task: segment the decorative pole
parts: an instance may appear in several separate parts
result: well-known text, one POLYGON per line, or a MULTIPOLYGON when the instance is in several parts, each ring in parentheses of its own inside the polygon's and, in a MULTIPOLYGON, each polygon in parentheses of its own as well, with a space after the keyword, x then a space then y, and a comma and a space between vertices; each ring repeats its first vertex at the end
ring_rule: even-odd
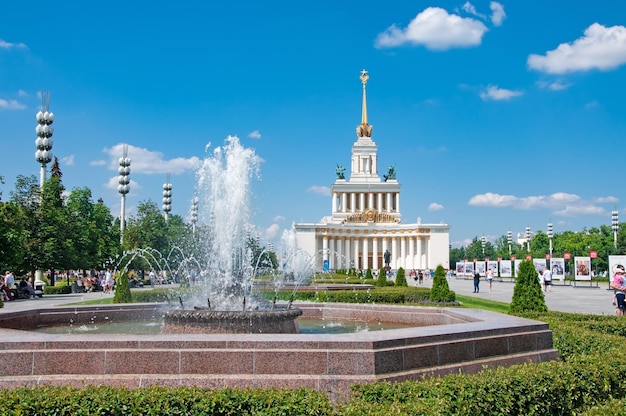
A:
POLYGON ((130 169, 131 161, 128 157, 128 144, 123 144, 123 156, 119 160, 119 180, 118 191, 121 196, 120 230, 120 244, 123 244, 125 223, 125 204, 126 196, 130 191, 129 185, 130 181, 129 176, 131 171, 130 169))
POLYGON ((196 231, 196 226, 198 219, 198 197, 194 196, 192 200, 191 217, 192 229, 192 233, 195 237, 196 231))
POLYGON ((527 246, 527 251, 530 252, 530 244, 531 230, 529 226, 527 226, 525 230, 525 235, 527 246))
POLYGON ((36 131, 37 136, 36 143, 37 150, 35 153, 35 158, 37 162, 41 164, 40 175, 40 188, 43 189, 46 176, 46 166, 52 159, 53 155, 51 151, 53 144, 52 136, 54 130, 52 126, 54 119, 54 114, 49 112, 50 100, 50 93, 43 91, 41 93, 42 104, 41 109, 36 115, 37 124, 36 131))
POLYGON ((549 239, 549 251, 550 259, 552 259, 553 249, 553 225, 551 222, 547 224, 547 235, 549 239))
POLYGON ((509 258, 512 254, 512 231, 510 230, 508 231, 507 232, 507 239, 509 251, 509 258))
POLYGON ((617 248, 617 236, 619 229, 619 220, 618 218, 619 214, 617 210, 613 210, 611 216, 612 214, 612 229, 614 236, 614 247, 617 248))
POLYGON ((165 213, 165 217, 166 223, 168 220, 168 215, 171 210, 172 192, 172 185, 170 182, 170 173, 166 173, 166 181, 163 185, 163 204, 162 208, 165 213))
POLYGON ((483 257, 484 259, 485 253, 485 249, 487 240, 485 236, 483 235, 481 238, 482 251, 483 257))

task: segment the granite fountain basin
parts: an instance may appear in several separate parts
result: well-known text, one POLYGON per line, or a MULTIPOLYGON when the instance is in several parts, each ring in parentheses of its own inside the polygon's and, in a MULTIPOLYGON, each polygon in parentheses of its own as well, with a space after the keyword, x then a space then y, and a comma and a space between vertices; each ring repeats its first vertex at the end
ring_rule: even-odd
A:
POLYGON ((367 322, 408 323, 415 326, 398 329, 342 334, 172 334, 147 335, 46 334, 25 330, 44 325, 61 325, 149 318, 159 319, 164 313, 163 305, 145 304, 63 307, 14 312, 0 312, 0 387, 51 385, 113 385, 133 388, 152 385, 169 386, 280 388, 306 387, 326 392, 331 398, 346 397, 352 384, 380 381, 401 381, 461 372, 474 373, 486 367, 555 360, 559 353, 553 348, 552 333, 546 323, 482 310, 456 308, 353 304, 294 303, 302 312, 302 318, 357 320, 367 322))

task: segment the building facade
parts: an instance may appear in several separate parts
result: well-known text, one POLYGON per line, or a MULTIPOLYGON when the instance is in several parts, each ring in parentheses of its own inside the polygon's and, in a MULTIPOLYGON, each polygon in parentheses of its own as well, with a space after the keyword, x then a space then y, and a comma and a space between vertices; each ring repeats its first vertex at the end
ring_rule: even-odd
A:
POLYGON ((372 137, 373 126, 368 125, 366 91, 368 76, 367 71, 363 70, 360 77, 362 84, 362 119, 356 130, 358 140, 353 144, 349 176, 347 180, 344 166, 337 165, 336 179, 331 188, 331 215, 323 218, 317 223, 301 223, 293 224, 298 247, 313 257, 317 267, 331 270, 355 268, 364 270, 370 268, 376 270, 387 265, 386 259, 392 269, 433 269, 440 265, 449 269, 449 225, 441 223, 437 224, 422 223, 419 217, 415 223, 405 224, 401 221, 400 198, 400 185, 396 178, 395 166, 389 166, 382 178, 379 174, 378 148, 372 137))

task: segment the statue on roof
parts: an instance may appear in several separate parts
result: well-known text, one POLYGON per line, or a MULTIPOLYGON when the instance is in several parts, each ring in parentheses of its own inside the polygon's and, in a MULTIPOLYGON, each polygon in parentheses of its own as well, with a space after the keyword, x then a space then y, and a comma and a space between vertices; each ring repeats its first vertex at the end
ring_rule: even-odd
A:
POLYGON ((384 180, 385 182, 389 180, 395 180, 396 178, 396 174, 395 167, 396 166, 392 165, 388 167, 388 172, 385 176, 384 174, 384 180))
POLYGON ((345 179, 345 174, 344 176, 345 169, 344 167, 338 164, 337 163, 336 172, 337 179, 345 179))

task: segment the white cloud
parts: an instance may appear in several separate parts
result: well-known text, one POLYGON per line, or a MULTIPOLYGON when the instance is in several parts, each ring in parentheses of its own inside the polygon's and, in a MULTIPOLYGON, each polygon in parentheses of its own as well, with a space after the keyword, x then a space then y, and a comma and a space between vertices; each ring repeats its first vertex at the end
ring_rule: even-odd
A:
POLYGON ((554 215, 565 216, 594 215, 604 215, 606 212, 605 208, 596 204, 602 204, 609 203, 613 204, 617 202, 617 198, 612 196, 592 198, 591 200, 584 200, 578 195, 560 192, 545 196, 535 196, 519 197, 512 195, 503 195, 495 193, 488 193, 475 195, 469 200, 468 204, 472 206, 503 208, 509 207, 521 210, 550 209, 554 215))
POLYGON ((265 235, 265 240, 272 240, 276 237, 277 237, 280 231, 280 226, 277 224, 272 224, 267 229, 266 228, 264 233, 265 235))
POLYGON ((431 50, 444 50, 456 47, 470 47, 480 45, 484 34, 488 29, 482 22, 472 18, 466 18, 453 14, 449 14, 446 10, 436 7, 429 7, 417 15, 409 24, 406 29, 401 29, 394 24, 378 35, 375 42, 376 48, 387 48, 399 46, 405 44, 422 45, 431 50))
MULTIPOLYGON (((160 174, 165 173, 180 174, 190 170, 194 170, 202 163, 198 157, 184 158, 176 158, 167 160, 163 158, 163 153, 133 146, 128 144, 128 156, 131 160, 131 173, 150 174, 160 174)), ((123 153, 123 144, 120 143, 110 148, 106 148, 102 150, 110 156, 109 169, 116 170, 119 168, 119 158, 123 153)))
POLYGON ((26 97, 30 95, 25 91, 20 89, 19 91, 18 89, 18 96, 22 97, 26 97))
POLYGON ((0 49, 4 49, 21 48, 26 48, 26 45, 22 43, 11 43, 0 39, 0 49))
POLYGON ((287 218, 281 215, 278 215, 274 217, 272 221, 275 222, 281 222, 285 220, 287 218))
POLYGON ((61 160, 61 163, 65 165, 70 166, 74 165, 75 156, 74 155, 70 155, 65 157, 64 156, 61 160))
POLYGON ((490 8, 492 12, 491 19, 492 23, 496 26, 501 26, 503 21, 506 16, 506 14, 504 10, 504 7, 500 3, 493 1, 490 4, 490 8))
POLYGON ((249 133, 247 137, 254 139, 260 139, 262 136, 259 130, 255 130, 250 133, 249 133))
POLYGON ((325 196, 330 196, 330 188, 323 186, 312 186, 307 189, 307 192, 325 196))
POLYGON ((554 91, 559 91, 567 89, 573 84, 569 83, 568 83, 561 80, 557 80, 552 82, 540 81, 537 83, 540 88, 547 89, 554 91))
POLYGON ((429 211, 436 211, 441 210, 444 208, 443 205, 436 203, 431 203, 428 208, 429 211))
POLYGON ((597 100, 593 100, 585 104, 585 108, 588 109, 597 107, 599 104, 597 100))
POLYGON ((543 72, 555 74, 561 74, 579 71, 586 71, 594 69, 603 70, 610 70, 626 63, 626 27, 622 26, 606 27, 598 23, 593 23, 584 31, 584 36, 570 43, 562 43, 556 49, 549 51, 544 55, 530 54, 527 61, 529 68, 543 72))
POLYGON ((101 166, 106 165, 106 161, 104 160, 94 160, 89 163, 90 166, 101 166))
POLYGON ((478 13, 474 5, 473 6, 470 2, 466 2, 462 7, 462 10, 468 13, 484 19, 487 17, 483 14, 478 13))
POLYGON ((500 88, 496 85, 489 85, 487 89, 479 94, 480 98, 485 101, 490 100, 497 101, 508 100, 514 97, 523 95, 523 92, 519 91, 511 90, 500 88))
POLYGON ((15 110, 21 110, 26 109, 26 105, 20 103, 16 100, 10 100, 0 99, 0 109, 15 110))

